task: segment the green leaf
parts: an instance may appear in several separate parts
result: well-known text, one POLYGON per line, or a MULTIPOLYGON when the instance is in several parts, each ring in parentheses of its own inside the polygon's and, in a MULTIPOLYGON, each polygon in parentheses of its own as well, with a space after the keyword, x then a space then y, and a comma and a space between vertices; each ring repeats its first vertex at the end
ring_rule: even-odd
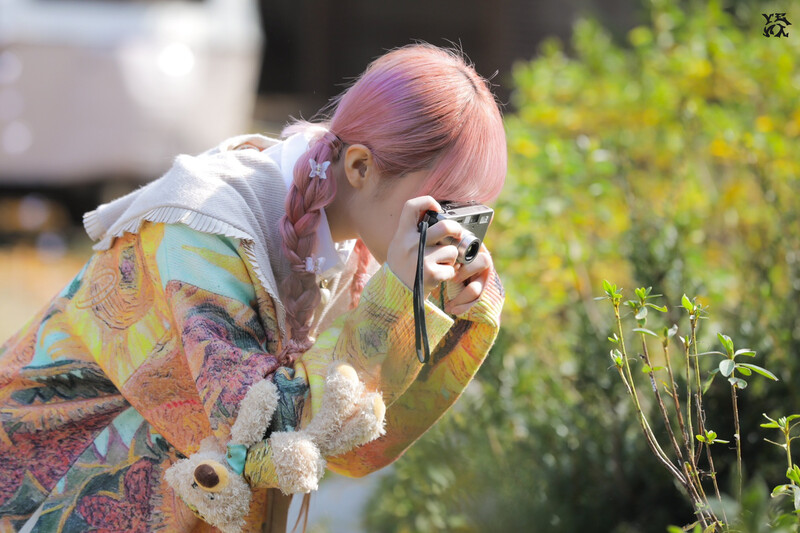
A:
POLYGON ((793 497, 793 504, 795 508, 795 513, 800 507, 800 487, 794 484, 782 484, 784 485, 779 485, 774 488, 771 494, 772 497, 783 495, 789 495, 793 497))
POLYGON ((780 426, 775 422, 768 422, 770 423, 766 423, 760 424, 760 427, 765 428, 780 428, 780 426))
POLYGON ((745 355, 753 357, 756 355, 756 352, 752 350, 748 349, 739 349, 734 353, 734 357, 741 355, 745 355))
POLYGON ((722 443, 726 444, 730 441, 719 439, 717 438, 717 434, 712 430, 705 431, 705 436, 699 435, 696 436, 697 439, 702 442, 709 443, 707 444, 722 443))
POLYGON ((735 365, 736 370, 746 377, 751 375, 752 371, 741 364, 736 364, 738 365, 735 365))
POLYGON ((743 367, 751 370, 757 373, 774 381, 779 381, 779 378, 769 371, 768 370, 756 365, 744 363, 739 363, 736 367, 743 367))
POLYGON ((644 328, 634 328, 632 331, 641 333, 653 336, 658 338, 658 335, 652 331, 648 329, 644 328))
POLYGON ((618 368, 622 368, 624 360, 622 354, 618 349, 614 349, 609 352, 611 358, 614 363, 618 368))
POLYGON ((724 334, 718 333, 718 338, 725 348, 728 354, 733 354, 733 343, 730 337, 724 334))
POLYGON ((733 386, 739 389, 745 389, 747 386, 747 382, 744 380, 740 378, 734 377, 733 376, 728 378, 728 380, 731 384, 733 386))
POLYGON ((795 483, 800 484, 800 469, 797 465, 793 465, 791 468, 787 469, 786 477, 795 483))
POLYGON ((728 377, 732 374, 735 367, 735 362, 731 359, 723 359, 719 364, 719 369, 723 376, 728 377))
POLYGON ((791 493, 792 489, 790 488, 794 485, 787 484, 783 484, 774 487, 772 491, 772 497, 779 495, 787 494, 791 493))
POLYGON ((645 319, 648 313, 647 308, 648 307, 642 306, 638 311, 635 316, 635 319, 640 320, 645 319))
POLYGON ((667 530, 667 533, 684 533, 689 530, 676 526, 669 526, 667 530))
POLYGON ((602 283, 603 283, 603 288, 609 295, 616 291, 611 287, 611 285, 608 281, 604 279, 602 283))
POLYGON ((693 311, 694 306, 689 298, 684 294, 682 297, 682 302, 681 302, 684 308, 690 313, 693 311))
POLYGON ((666 306, 660 306, 650 303, 645 303, 646 306, 656 310, 664 313, 668 311, 666 306))

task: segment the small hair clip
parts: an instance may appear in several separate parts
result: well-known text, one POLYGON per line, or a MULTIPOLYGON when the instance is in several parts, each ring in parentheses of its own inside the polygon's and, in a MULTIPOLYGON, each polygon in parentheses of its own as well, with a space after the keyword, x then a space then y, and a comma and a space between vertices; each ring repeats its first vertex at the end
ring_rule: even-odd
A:
POLYGON ((322 264, 323 264, 325 259, 322 257, 316 258, 316 260, 312 257, 305 257, 306 271, 309 272, 313 272, 319 274, 321 271, 322 264))
POLYGON ((321 179, 327 179, 326 172, 327 169, 330 165, 330 161, 325 161, 320 164, 316 163, 315 159, 309 159, 309 163, 311 168, 311 172, 309 175, 310 179, 317 175, 321 179))

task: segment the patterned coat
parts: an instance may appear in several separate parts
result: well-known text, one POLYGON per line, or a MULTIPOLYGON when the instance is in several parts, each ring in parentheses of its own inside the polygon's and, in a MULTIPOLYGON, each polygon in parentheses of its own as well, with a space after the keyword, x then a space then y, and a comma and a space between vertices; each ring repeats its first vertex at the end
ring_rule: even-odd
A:
MULTIPOLYGON (((482 363, 498 333, 504 291, 495 271, 477 303, 465 314, 453 318, 440 309, 451 287, 435 291, 425 305, 431 352, 431 363, 420 365, 415 354, 412 293, 386 265, 376 266, 357 307, 330 319, 312 347, 292 368, 280 368, 274 356, 281 348, 273 300, 261 286, 240 240, 193 230, 184 225, 145 223, 139 233, 120 236, 110 249, 95 253, 74 280, 0 349, 0 532, 17 531, 37 512, 33 531, 174 532, 213 531, 190 512, 164 481, 163 472, 175 461, 196 451, 202 439, 213 436, 226 443, 241 399, 249 386, 264 375, 272 375, 281 395, 274 426, 282 430, 304 426, 314 416, 321 400, 324 370, 332 359, 349 361, 369 387, 382 391, 387 407, 386 436, 328 461, 329 469, 350 476, 362 476, 393 462, 454 403, 482 363)), ((266 440, 249 452, 244 473, 255 488, 246 530, 259 532, 268 506, 268 488, 278 486, 266 440)), ((350 279, 346 279, 335 297, 348 291, 350 279)))

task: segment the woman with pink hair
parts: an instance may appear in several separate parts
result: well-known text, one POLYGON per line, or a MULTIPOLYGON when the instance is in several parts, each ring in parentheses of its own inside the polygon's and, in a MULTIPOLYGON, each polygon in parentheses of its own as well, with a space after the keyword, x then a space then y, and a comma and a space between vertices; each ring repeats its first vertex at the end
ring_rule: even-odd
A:
POLYGON ((471 263, 457 262, 461 225, 447 219, 429 227, 423 263, 424 316, 432 356, 424 366, 416 357, 412 293, 417 272, 418 224, 427 210, 441 211, 440 200, 491 202, 500 194, 506 174, 506 146, 501 114, 487 83, 457 52, 419 43, 392 51, 375 60, 350 88, 331 102, 325 122, 294 122, 277 141, 260 135, 241 135, 197 156, 180 155, 165 176, 84 216, 96 252, 75 279, 0 350, 0 527, 4 531, 212 531, 195 506, 185 504, 165 479, 164 471, 210 442, 228 444, 243 399, 250 387, 266 378, 274 387, 277 402, 265 435, 241 456, 237 470, 253 491, 240 531, 285 530, 288 494, 312 491, 317 485, 295 485, 286 478, 295 451, 281 449, 276 435, 309 431, 324 413, 338 413, 326 403, 326 370, 333 361, 351 365, 364 389, 380 396, 385 413, 377 439, 333 445, 347 423, 326 427, 313 441, 324 467, 349 476, 363 476, 393 462, 452 406, 479 368, 498 334, 504 292, 485 244, 471 263))

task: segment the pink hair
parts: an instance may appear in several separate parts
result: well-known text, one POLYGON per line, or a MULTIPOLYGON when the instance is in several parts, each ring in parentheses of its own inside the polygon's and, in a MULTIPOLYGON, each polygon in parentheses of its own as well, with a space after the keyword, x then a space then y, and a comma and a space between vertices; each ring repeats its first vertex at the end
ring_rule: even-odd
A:
MULTIPOLYGON (((290 362, 312 345, 308 336, 310 317, 321 299, 315 273, 305 272, 305 257, 311 255, 320 215, 319 209, 328 205, 336 195, 336 179, 309 179, 309 159, 337 161, 343 145, 362 144, 370 149, 377 169, 385 179, 401 179, 406 174, 425 169, 431 171, 416 196, 429 195, 439 200, 472 200, 488 204, 497 198, 504 184, 507 164, 506 140, 500 111, 486 80, 480 77, 460 53, 426 44, 414 44, 394 50, 373 61, 351 87, 331 102, 327 109, 333 111, 329 121, 316 124, 299 121, 284 129, 283 136, 313 128, 319 129, 319 134, 295 166, 293 183, 286 201, 286 215, 282 220, 283 249, 292 267, 292 272, 279 288, 292 330, 291 341, 281 354, 290 362)), ((358 264, 351 290, 351 307, 356 307, 367 280, 366 269, 373 257, 359 238, 353 253, 357 254, 358 264)))

